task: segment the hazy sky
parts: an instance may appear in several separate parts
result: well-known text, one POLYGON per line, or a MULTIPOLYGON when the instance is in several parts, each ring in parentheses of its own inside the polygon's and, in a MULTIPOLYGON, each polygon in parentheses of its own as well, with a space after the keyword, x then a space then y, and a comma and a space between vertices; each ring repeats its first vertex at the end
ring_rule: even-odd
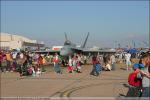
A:
POLYGON ((90 34, 87 44, 87 46, 113 47, 114 47, 115 41, 123 46, 124 46, 135 41, 138 46, 144 45, 142 41, 149 41, 149 1, 43 1, 1 1, 1 32, 5 32, 9 33, 22 35, 32 39, 36 39, 42 41, 44 41, 46 45, 50 46, 55 45, 63 45, 65 39, 64 36, 64 32, 68 33, 68 38, 72 40, 73 42, 82 45, 88 31, 90 34))

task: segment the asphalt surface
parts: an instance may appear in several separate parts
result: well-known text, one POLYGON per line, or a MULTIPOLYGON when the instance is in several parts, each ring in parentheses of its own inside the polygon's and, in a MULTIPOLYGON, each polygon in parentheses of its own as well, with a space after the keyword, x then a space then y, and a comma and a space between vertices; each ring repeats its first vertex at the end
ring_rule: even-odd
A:
POLYGON ((132 71, 126 71, 125 69, 125 65, 123 64, 117 64, 116 66, 116 70, 114 71, 102 71, 98 77, 96 76, 92 76, 89 74, 92 68, 92 65, 83 65, 82 68, 82 73, 68 73, 66 68, 62 68, 62 70, 63 74, 58 74, 54 73, 53 68, 53 66, 48 66, 46 67, 47 71, 40 76, 38 77, 30 77, 28 76, 20 77, 18 73, 13 72, 1 73, 1 97, 5 97, 10 98, 14 97, 14 98, 18 97, 23 98, 33 98, 31 97, 38 98, 46 98, 57 99, 61 98, 62 99, 69 98, 76 99, 80 98, 82 99, 84 98, 93 100, 95 97, 96 99, 100 98, 104 99, 105 98, 113 98, 125 96, 129 88, 124 85, 129 83, 127 83, 128 74, 132 71))

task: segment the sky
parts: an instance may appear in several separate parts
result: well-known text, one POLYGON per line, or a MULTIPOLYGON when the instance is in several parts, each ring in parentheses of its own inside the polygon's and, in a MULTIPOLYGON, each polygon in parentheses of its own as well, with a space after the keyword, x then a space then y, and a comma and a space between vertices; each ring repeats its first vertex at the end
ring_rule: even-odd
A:
POLYGON ((127 45, 132 45, 134 41, 137 47, 140 46, 145 46, 144 41, 148 42, 149 38, 149 1, 41 1, 26 1, 1 1, 1 32, 5 32, 8 33, 21 35, 27 37, 31 39, 34 39, 45 42, 46 46, 60 45, 64 45, 63 44, 65 40, 64 32, 66 32, 70 40, 78 45, 82 45, 88 32, 91 32, 87 43, 87 47, 95 46, 104 47, 116 47, 119 42, 123 48, 127 45))

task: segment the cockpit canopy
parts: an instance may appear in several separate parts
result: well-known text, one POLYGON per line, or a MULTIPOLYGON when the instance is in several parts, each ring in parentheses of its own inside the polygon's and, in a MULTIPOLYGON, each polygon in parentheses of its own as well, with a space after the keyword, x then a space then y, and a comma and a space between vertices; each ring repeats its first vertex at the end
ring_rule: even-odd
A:
POLYGON ((68 41, 65 41, 64 45, 71 45, 71 41, 67 40, 68 41))

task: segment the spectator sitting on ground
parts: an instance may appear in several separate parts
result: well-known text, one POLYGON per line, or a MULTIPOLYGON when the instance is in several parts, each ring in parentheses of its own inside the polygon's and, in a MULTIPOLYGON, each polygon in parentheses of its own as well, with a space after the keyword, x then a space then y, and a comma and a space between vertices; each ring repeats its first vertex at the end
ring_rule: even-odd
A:
POLYGON ((112 69, 110 57, 107 57, 105 67, 104 65, 104 70, 107 71, 111 71, 112 69))
POLYGON ((111 69, 112 69, 110 64, 108 63, 104 66, 104 70, 107 71, 111 71, 111 69))

